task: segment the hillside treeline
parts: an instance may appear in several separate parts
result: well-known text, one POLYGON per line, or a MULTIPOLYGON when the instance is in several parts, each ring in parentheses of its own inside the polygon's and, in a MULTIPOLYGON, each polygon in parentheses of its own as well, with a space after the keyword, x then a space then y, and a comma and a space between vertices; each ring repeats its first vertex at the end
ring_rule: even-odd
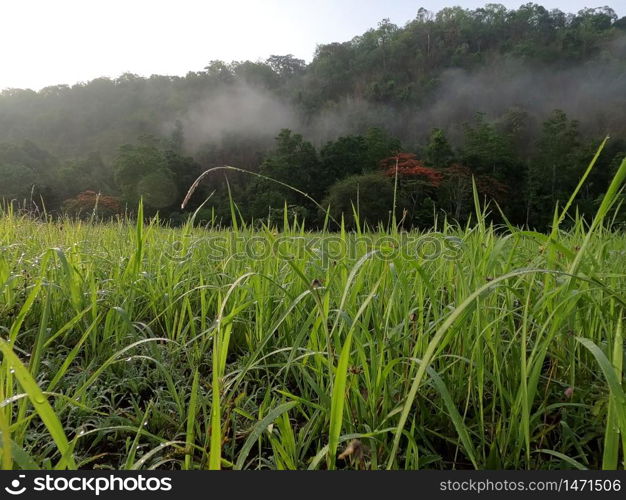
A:
POLYGON ((142 197, 147 210, 175 223, 187 217, 179 205, 192 181, 207 168, 229 164, 261 175, 221 170, 209 175, 185 210, 193 210, 210 195, 200 218, 228 224, 231 216, 228 199, 235 199, 241 218, 251 220, 281 219, 284 206, 313 225, 323 224, 324 214, 313 201, 267 178, 286 183, 310 195, 338 218, 343 214, 351 225, 355 208, 367 223, 388 222, 396 188, 396 216, 406 226, 428 226, 440 215, 463 222, 473 210, 472 179, 482 198, 497 202, 510 222, 543 230, 549 225, 556 204, 568 198, 605 135, 612 137, 577 202, 581 215, 593 212, 626 148, 626 18, 620 18, 608 7, 584 10, 572 15, 530 3, 512 11, 494 3, 472 11, 453 6, 434 14, 421 8, 414 19, 401 28, 386 20, 348 42, 319 45, 310 64, 290 55, 273 56, 262 62, 211 62, 201 71, 175 76, 100 78, 86 83, 52 86, 41 90, 7 89, 0 94, 0 198, 55 213, 91 214, 96 204, 98 213, 107 216, 133 209, 142 197))

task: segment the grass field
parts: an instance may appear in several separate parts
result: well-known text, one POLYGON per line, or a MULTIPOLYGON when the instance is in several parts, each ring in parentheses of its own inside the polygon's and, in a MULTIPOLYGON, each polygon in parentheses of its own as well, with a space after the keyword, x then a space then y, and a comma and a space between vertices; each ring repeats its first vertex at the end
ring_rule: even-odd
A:
POLYGON ((623 390, 623 325, 626 302, 626 235, 606 228, 626 171, 624 162, 593 222, 575 219, 569 229, 546 234, 488 225, 479 210, 474 222, 463 228, 442 221, 436 231, 405 233, 392 229, 308 232, 298 222, 287 221, 279 228, 251 229, 240 224, 228 229, 200 227, 166 228, 154 221, 99 224, 66 220, 41 221, 8 211, 0 219, 0 424, 3 468, 325 469, 330 468, 542 469, 623 468, 626 448, 626 403, 623 390))

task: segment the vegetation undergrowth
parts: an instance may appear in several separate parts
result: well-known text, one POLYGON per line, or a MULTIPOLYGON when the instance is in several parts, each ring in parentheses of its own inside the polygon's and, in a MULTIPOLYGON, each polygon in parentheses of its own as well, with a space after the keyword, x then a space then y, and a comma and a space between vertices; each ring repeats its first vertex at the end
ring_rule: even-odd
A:
POLYGON ((140 208, 137 219, 97 224, 78 220, 37 220, 7 209, 0 219, 0 424, 3 468, 298 469, 344 468, 367 469, 501 469, 623 469, 626 449, 626 403, 623 386, 626 235, 611 229, 610 221, 626 172, 624 160, 592 222, 557 210, 551 234, 491 225, 475 191, 476 219, 463 227, 443 219, 432 232, 400 232, 395 218, 389 227, 363 228, 351 232, 327 219, 324 231, 308 232, 303 222, 285 215, 282 226, 247 226, 232 203, 232 228, 198 227, 191 218, 183 228, 164 227, 157 218, 145 222, 140 208), (572 218, 569 230, 559 228, 566 216, 572 218))

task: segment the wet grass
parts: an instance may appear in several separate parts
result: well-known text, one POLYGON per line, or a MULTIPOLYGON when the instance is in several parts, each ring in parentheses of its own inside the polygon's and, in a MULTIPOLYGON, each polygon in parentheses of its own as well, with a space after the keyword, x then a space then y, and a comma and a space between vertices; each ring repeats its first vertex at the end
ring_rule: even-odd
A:
POLYGON ((3 468, 319 469, 330 468, 381 469, 495 469, 624 468, 626 405, 623 389, 623 327, 626 298, 626 235, 606 228, 626 171, 624 162, 592 224, 575 218, 569 229, 546 235, 510 227, 493 227, 482 212, 466 228, 441 222, 436 231, 406 234, 393 229, 308 232, 302 223, 287 220, 278 228, 251 229, 241 222, 233 228, 199 227, 165 228, 156 221, 121 221, 103 224, 66 220, 44 222, 6 210, 0 218, 0 424, 3 468))

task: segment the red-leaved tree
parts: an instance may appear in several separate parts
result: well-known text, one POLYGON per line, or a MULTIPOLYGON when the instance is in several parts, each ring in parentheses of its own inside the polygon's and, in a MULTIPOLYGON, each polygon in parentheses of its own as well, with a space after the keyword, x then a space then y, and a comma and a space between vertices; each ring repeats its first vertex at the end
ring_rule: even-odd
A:
POLYGON ((458 220, 461 220, 472 205, 472 178, 475 181, 478 193, 482 200, 493 200, 501 204, 505 201, 508 190, 507 186, 493 177, 486 175, 476 175, 469 167, 457 163, 445 168, 433 168, 427 167, 411 153, 400 153, 392 157, 386 158, 379 163, 385 175, 391 177, 398 176, 398 199, 404 208, 408 208, 416 222, 423 217, 416 215, 424 203, 430 199, 438 199, 438 205, 458 220))
POLYGON ((419 160, 416 159, 416 155, 411 153, 400 153, 394 156, 382 160, 380 164, 386 176, 394 177, 397 171, 399 178, 406 179, 421 180, 427 185, 434 187, 438 187, 443 179, 443 175, 435 169, 427 167, 419 160))
POLYGON ((432 217, 432 206, 434 195, 443 180, 443 175, 435 169, 427 167, 411 153, 398 153, 397 155, 381 160, 380 165, 385 175, 393 178, 397 177, 398 183, 397 202, 396 209, 402 209, 401 224, 429 224, 428 219, 432 217))
POLYGON ((90 190, 88 190, 78 194, 75 198, 68 199, 63 202, 63 207, 66 212, 76 216, 90 217, 95 211, 95 215, 99 217, 111 217, 123 213, 123 208, 119 198, 112 196, 102 195, 90 190))

